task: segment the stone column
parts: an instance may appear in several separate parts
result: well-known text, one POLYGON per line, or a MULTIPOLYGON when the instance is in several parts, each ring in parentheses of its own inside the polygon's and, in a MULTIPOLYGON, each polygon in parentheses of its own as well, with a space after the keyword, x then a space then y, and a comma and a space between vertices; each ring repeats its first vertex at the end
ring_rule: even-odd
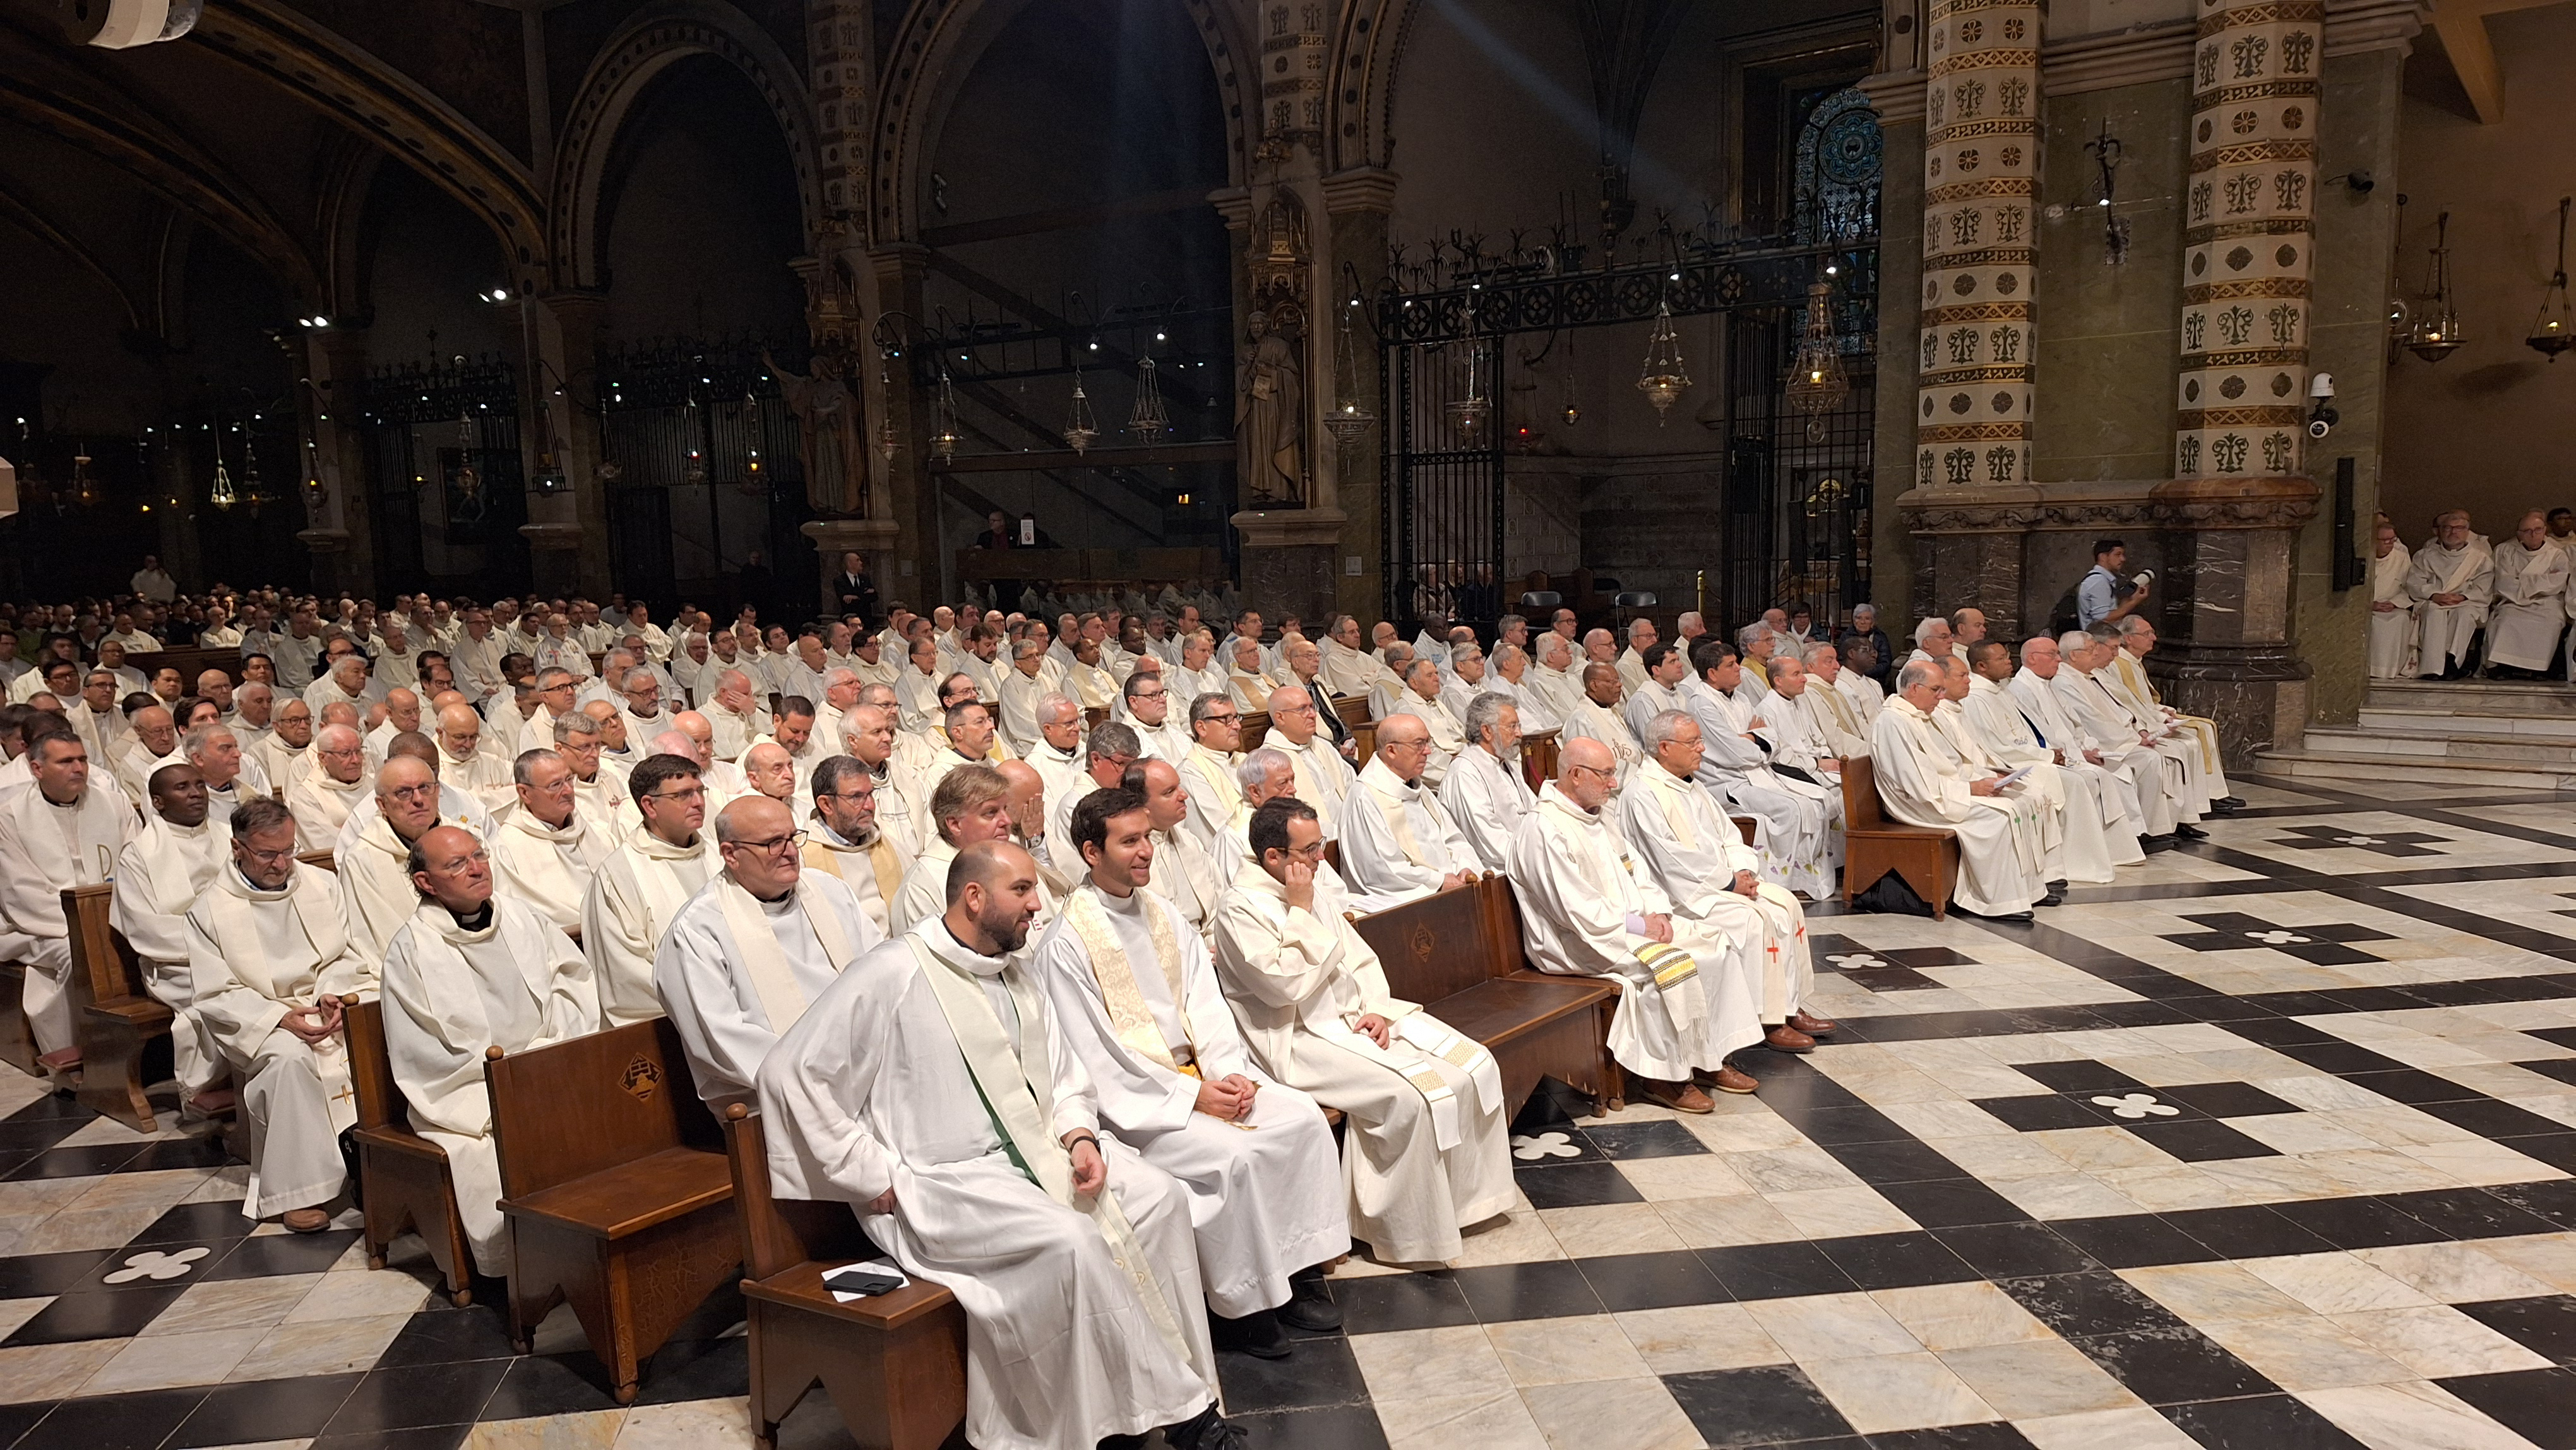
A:
POLYGON ((2013 628, 2022 591, 2022 529, 2037 498, 2030 472, 2039 137, 2038 106, 2042 13, 2038 4, 1970 0, 1933 0, 1926 29, 1925 146, 1913 490, 1898 504, 1925 545, 1916 552, 1910 603, 1916 615, 1977 604, 2002 628, 2013 628))
MULTIPOLYGON (((922 609, 944 594, 945 561, 939 540, 939 487, 927 461, 932 398, 912 381, 909 358, 889 358, 881 369, 889 380, 878 398, 876 379, 868 380, 869 393, 882 418, 893 421, 901 445, 892 462, 876 459, 870 512, 876 513, 875 493, 884 494, 884 518, 893 530, 871 558, 892 560, 890 572, 880 563, 876 578, 881 602, 903 602, 922 609)), ((876 246, 868 252, 882 315, 899 313, 914 321, 906 335, 918 344, 918 320, 925 317, 923 293, 928 271, 928 250, 910 242, 876 246)))
POLYGON ((375 569, 370 502, 363 492, 369 482, 358 415, 368 357, 367 329, 335 326, 310 332, 306 357, 313 388, 301 390, 298 402, 315 439, 314 469, 322 488, 299 487, 308 523, 296 536, 309 550, 315 591, 374 592, 375 569))
MULTIPOLYGON (((1344 514, 1329 595, 1336 610, 1374 620, 1383 608, 1384 465, 1388 423, 1382 392, 1382 356, 1375 329, 1374 299, 1386 276, 1391 212, 1400 176, 1383 168, 1361 166, 1325 178, 1322 189, 1327 214, 1325 262, 1328 269, 1319 296, 1330 308, 1318 307, 1318 377, 1311 389, 1321 414, 1341 401, 1340 345, 1342 316, 1351 315, 1350 392, 1365 409, 1381 415, 1375 429, 1346 450, 1325 430, 1317 434, 1319 496, 1344 514), (1363 301, 1356 313, 1350 306, 1354 291, 1363 301), (1349 572, 1351 559, 1358 559, 1360 573, 1349 572)), ((1507 587, 1507 596, 1517 598, 1516 587, 1507 587)))
POLYGON ((2264 744, 2294 744, 2304 728, 2308 667, 2288 641, 2296 538, 2317 497, 2303 457, 2314 227, 2316 145, 2324 6, 2317 0, 2200 0, 2194 57, 2190 173, 2186 191, 2179 390, 2173 479, 2154 490, 2159 512, 2178 526, 2166 612, 2188 618, 2185 642, 2167 657, 2177 706, 2222 720, 2231 753, 2243 758, 2264 744))
POLYGON ((607 303, 604 292, 567 288, 536 297, 530 305, 530 349, 521 360, 525 396, 543 399, 551 441, 535 438, 538 416, 533 406, 523 413, 523 451, 533 460, 537 452, 552 446, 566 487, 553 494, 535 492, 535 468, 528 471, 527 521, 519 531, 531 543, 533 587, 548 594, 582 593, 604 600, 612 587, 605 485, 596 474, 600 453, 597 417, 573 403, 574 396, 597 396, 597 339, 607 303))

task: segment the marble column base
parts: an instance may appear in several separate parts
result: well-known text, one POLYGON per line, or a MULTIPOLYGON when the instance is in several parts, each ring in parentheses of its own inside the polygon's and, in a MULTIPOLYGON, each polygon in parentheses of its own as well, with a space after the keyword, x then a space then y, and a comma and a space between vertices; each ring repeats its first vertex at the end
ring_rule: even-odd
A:
POLYGON ((1239 583, 1247 606, 1273 621, 1291 613, 1316 632, 1337 608, 1337 568, 1346 516, 1336 509, 1244 511, 1229 520, 1242 534, 1239 583))

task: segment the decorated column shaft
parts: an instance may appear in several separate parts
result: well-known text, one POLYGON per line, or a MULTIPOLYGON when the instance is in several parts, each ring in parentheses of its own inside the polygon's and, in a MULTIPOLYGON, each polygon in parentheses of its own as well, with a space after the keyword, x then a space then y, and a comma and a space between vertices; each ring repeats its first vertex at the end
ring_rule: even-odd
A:
POLYGON ((1934 0, 1929 28, 1923 292, 1919 366, 1917 486, 1924 488, 2029 483, 2032 379, 2041 8, 2018 0, 1934 0))
POLYGON ((2301 436, 2307 372, 2322 16, 2321 0, 2201 0, 2194 67, 2195 104, 2187 197, 2175 477, 2183 480, 2302 474, 2301 436))

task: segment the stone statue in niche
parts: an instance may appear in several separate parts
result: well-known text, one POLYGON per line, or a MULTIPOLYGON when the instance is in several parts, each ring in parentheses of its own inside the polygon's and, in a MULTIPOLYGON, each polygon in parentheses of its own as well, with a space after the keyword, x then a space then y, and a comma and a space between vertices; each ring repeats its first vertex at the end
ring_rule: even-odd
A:
POLYGON ((820 513, 845 515, 865 512, 866 488, 862 401, 847 381, 849 361, 839 349, 827 347, 814 352, 807 374, 801 376, 781 368, 764 348, 762 359, 778 382, 785 400, 799 421, 808 503, 820 513))
POLYGON ((1251 503, 1301 505, 1305 500, 1307 399, 1306 390, 1310 251, 1306 212, 1295 196, 1282 188, 1265 209, 1249 250, 1250 294, 1246 320, 1246 342, 1239 356, 1237 421, 1244 498, 1251 503))

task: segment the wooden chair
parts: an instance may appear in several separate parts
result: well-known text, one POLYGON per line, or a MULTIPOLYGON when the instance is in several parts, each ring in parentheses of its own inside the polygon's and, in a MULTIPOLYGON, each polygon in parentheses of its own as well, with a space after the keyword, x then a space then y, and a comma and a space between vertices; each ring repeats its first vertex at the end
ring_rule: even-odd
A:
POLYGON ((619 1403, 633 1402, 641 1364, 740 1264, 740 1243, 729 1206, 732 1192, 718 1125, 700 1100, 675 1031, 667 1019, 655 1019, 516 1054, 490 1049, 486 1069, 513 1260, 509 1288, 513 1342, 525 1354, 535 1327, 556 1304, 570 1302, 594 1352, 609 1369, 619 1403))
POLYGON ((70 931, 71 969, 66 987, 71 996, 83 1066, 77 1100, 84 1106, 146 1134, 156 1131, 154 1113, 146 1093, 145 1054, 152 1042, 168 1038, 174 1013, 145 989, 139 959, 111 921, 112 885, 69 888, 61 892, 64 917, 70 931))
POLYGON ((1607 1050, 1609 1024, 1618 1002, 1618 988, 1603 979, 1538 972, 1527 964, 1519 912, 1506 877, 1489 873, 1475 885, 1358 918, 1354 927, 1380 958, 1393 994, 1421 1004, 1436 1018, 1491 1050, 1502 1075, 1509 1117, 1516 1115, 1543 1077, 1553 1076, 1591 1097, 1602 1111, 1616 1111, 1624 1102, 1624 1077, 1607 1050))
POLYGON ((1553 728, 1524 734, 1521 741, 1521 762, 1526 783, 1534 792, 1557 775, 1561 748, 1560 730, 1553 728))
POLYGON ((353 994, 343 997, 345 1033, 357 1106, 357 1123, 352 1135, 357 1148, 368 1267, 383 1269, 391 1242, 407 1229, 420 1235, 441 1275, 451 1302, 460 1307, 471 1304, 473 1262, 444 1149, 410 1129, 407 1101, 391 1070, 380 1001, 364 1001, 353 994))
POLYGON ((920 1280, 887 1294, 841 1304, 821 1281, 828 1269, 879 1255, 848 1205, 773 1197, 760 1116, 739 1102, 726 1109, 724 1132, 741 1243, 750 1359, 750 1409, 756 1446, 774 1450, 778 1426, 818 1382, 829 1392, 853 1440, 866 1450, 935 1450, 962 1425, 966 1409, 967 1319, 949 1290, 920 1280))
POLYGON ((1846 759, 1841 774, 1845 807, 1845 862, 1841 897, 1845 906, 1892 870, 1931 907, 1936 920, 1944 919, 1957 876, 1960 852, 1955 831, 1886 820, 1874 778, 1874 761, 1863 755, 1846 759))
POLYGON ((31 1027, 23 1003, 26 973, 31 969, 25 962, 13 961, 0 962, 0 1060, 33 1078, 44 1079, 48 1074, 40 1063, 31 1027))
POLYGON ((1261 747, 1270 727, 1270 714, 1265 710, 1241 714, 1240 719, 1240 753, 1247 754, 1261 747))

